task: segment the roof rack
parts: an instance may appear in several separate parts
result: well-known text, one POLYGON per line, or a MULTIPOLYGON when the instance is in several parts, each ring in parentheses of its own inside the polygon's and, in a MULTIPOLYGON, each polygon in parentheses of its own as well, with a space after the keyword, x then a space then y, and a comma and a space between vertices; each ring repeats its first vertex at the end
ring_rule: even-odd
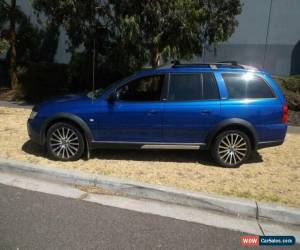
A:
POLYGON ((199 63, 185 64, 181 64, 179 60, 175 60, 170 63, 173 63, 173 68, 186 67, 203 67, 210 68, 214 70, 218 69, 219 68, 227 68, 246 69, 251 69, 255 70, 256 68, 251 66, 238 64, 236 61, 225 61, 214 63, 199 63))

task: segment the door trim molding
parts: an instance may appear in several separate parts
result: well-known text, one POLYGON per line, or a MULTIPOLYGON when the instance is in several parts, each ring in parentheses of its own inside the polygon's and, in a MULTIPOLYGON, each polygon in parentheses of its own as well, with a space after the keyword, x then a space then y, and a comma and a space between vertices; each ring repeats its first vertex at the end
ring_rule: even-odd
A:
POLYGON ((186 149, 197 150, 203 147, 203 148, 207 145, 204 143, 175 143, 155 142, 140 142, 120 141, 93 141, 91 144, 93 149, 94 148, 126 148, 147 149, 186 149))

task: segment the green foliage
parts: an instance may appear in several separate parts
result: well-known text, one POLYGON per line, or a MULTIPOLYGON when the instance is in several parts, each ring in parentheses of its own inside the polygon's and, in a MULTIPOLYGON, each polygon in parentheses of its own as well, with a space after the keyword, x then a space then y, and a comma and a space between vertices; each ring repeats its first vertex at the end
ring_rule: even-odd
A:
POLYGON ((67 65, 60 64, 46 63, 31 63, 29 64, 18 67, 18 78, 21 84, 20 86, 21 96, 25 99, 30 102, 39 102, 53 96, 69 93, 72 86, 69 84, 68 77, 67 65))
MULTIPOLYGON (((37 62, 41 61, 48 62, 53 62, 57 47, 58 44, 59 32, 58 26, 46 20, 43 26, 38 27, 32 24, 30 18, 25 15, 20 9, 21 8, 16 8, 16 22, 17 26, 16 37, 17 62, 37 62)), ((0 45, 0 54, 7 52, 6 56, 8 59, 10 55, 8 39, 9 37, 8 25, 9 21, 9 6, 4 0, 0 0, 0 28, 1 32, 0 45)))
POLYGON ((293 76, 273 76, 274 80, 278 83, 282 90, 285 96, 289 109, 296 111, 300 111, 300 75, 297 75, 293 76))
POLYGON ((9 47, 9 43, 7 39, 3 38, 0 38, 0 55, 1 55, 5 52, 6 52, 9 47))
POLYGON ((0 56, 1 56, 6 52, 9 47, 9 44, 7 30, 4 29, 4 25, 6 24, 9 17, 8 14, 8 7, 9 7, 4 0, 0 0, 0 56))
POLYGON ((235 18, 241 11, 241 5, 239 0, 225 0, 221 1, 217 0, 210 1, 178 0, 155 0, 151 1, 143 0, 137 0, 125 1, 111 0, 117 22, 117 26, 120 30, 119 32, 124 39, 128 39, 135 42, 136 45, 141 46, 144 51, 147 55, 147 61, 154 67, 159 65, 161 55, 164 54, 171 58, 180 58, 189 59, 195 54, 201 54, 203 43, 211 44, 217 42, 227 40, 233 32, 237 22, 235 18))
POLYGON ((64 27, 70 40, 69 49, 74 54, 78 48, 85 48, 80 57, 84 56, 88 57, 82 61, 92 60, 93 39, 96 41, 97 54, 96 59, 98 72, 110 68, 120 75, 124 73, 131 73, 142 67, 146 63, 150 63, 153 67, 158 66, 162 55, 168 58, 189 58, 196 54, 201 54, 203 43, 212 43, 228 39, 233 32, 237 22, 235 18, 241 11, 241 5, 239 0, 214 0, 208 1, 200 0, 196 1, 192 0, 133 0, 129 1, 109 0, 105 1, 95 0, 86 1, 80 0, 33 0, 34 6, 38 13, 43 13, 53 22, 64 27))

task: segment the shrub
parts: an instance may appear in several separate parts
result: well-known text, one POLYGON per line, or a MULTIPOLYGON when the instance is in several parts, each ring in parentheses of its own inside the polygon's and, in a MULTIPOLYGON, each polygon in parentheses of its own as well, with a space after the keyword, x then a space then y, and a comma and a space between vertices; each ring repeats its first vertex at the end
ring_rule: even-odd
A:
POLYGON ((24 65, 18 68, 18 78, 20 85, 20 93, 23 97, 23 98, 29 102, 39 102, 46 99, 57 95, 61 95, 70 92, 71 86, 68 80, 68 76, 67 65, 51 63, 32 63, 30 64, 24 65))
POLYGON ((273 76, 274 80, 278 83, 284 94, 286 98, 286 99, 289 109, 296 111, 300 111, 300 75, 295 75, 297 76, 273 76))

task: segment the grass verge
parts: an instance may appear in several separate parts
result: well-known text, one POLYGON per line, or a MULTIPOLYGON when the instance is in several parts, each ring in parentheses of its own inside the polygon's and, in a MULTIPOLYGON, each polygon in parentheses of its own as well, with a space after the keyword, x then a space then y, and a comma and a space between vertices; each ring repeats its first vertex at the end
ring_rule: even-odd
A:
POLYGON ((270 202, 275 202, 300 208, 300 135, 294 134, 287 135, 286 141, 282 146, 260 150, 259 153, 254 153, 250 161, 237 169, 226 169, 214 165, 207 152, 189 151, 175 151, 147 150, 142 151, 126 150, 98 150, 93 152, 89 161, 80 160, 75 162, 58 162, 47 159, 43 149, 28 140, 26 125, 30 110, 0 107, 0 158, 13 159, 37 164, 48 165, 60 168, 74 169, 94 174, 112 176, 149 183, 175 187, 188 190, 234 196, 270 202))

